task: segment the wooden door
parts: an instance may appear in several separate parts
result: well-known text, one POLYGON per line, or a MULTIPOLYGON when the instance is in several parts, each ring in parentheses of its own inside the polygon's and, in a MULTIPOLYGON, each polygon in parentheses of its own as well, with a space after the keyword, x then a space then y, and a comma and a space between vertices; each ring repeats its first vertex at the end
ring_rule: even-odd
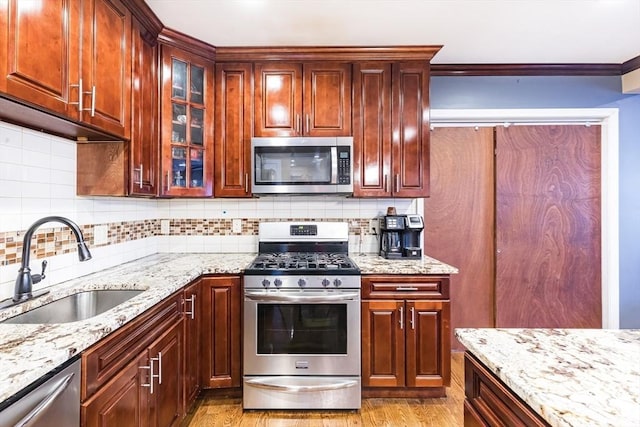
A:
POLYGON ((390 63, 354 63, 353 127, 354 145, 354 197, 391 197, 390 185, 391 163, 391 84, 392 72, 390 63))
POLYGON ((0 91, 16 97, 20 99, 63 115, 71 114, 77 116, 77 107, 68 104, 79 99, 78 89, 70 87, 70 83, 78 83, 78 68, 80 47, 79 26, 79 2, 68 0, 51 0, 38 2, 35 8, 34 2, 11 0, 1 5, 0 18, 0 26, 3 32, 0 45, 0 65, 4 74, 0 80, 0 91), (72 112, 67 112, 68 107, 72 112))
POLYGON ((184 292, 184 302, 183 309, 185 314, 184 329, 185 344, 184 347, 184 392, 185 414, 195 400, 200 390, 200 369, 201 339, 201 325, 204 314, 202 310, 200 279, 186 288, 184 292))
POLYGON ((362 337, 362 387, 405 387, 405 305, 403 300, 363 300, 362 304, 361 321, 362 337))
POLYGON ((203 277, 202 282, 202 308, 204 315, 202 327, 202 350, 201 363, 203 379, 202 383, 205 388, 241 387, 241 357, 240 340, 241 332, 240 327, 241 299, 240 278, 236 276, 222 277, 203 277))
POLYGON ((215 135, 214 156, 214 197, 251 197, 251 192, 249 179, 251 175, 251 141, 252 117, 251 113, 252 89, 252 63, 218 63, 216 67, 215 123, 214 128, 215 135))
POLYGON ((80 121, 91 124, 101 129, 126 138, 130 138, 131 114, 131 78, 132 74, 131 63, 131 14, 120 0, 82 0, 82 52, 83 110, 80 121))
MULTIPOLYGON (((457 128, 436 128, 431 133, 431 196, 424 201, 425 228, 424 233, 424 252, 459 269, 459 274, 451 275, 451 330, 460 327, 494 327, 494 305, 495 254, 494 231, 495 227, 494 152, 494 128, 457 128)), ((460 350, 464 348, 452 335, 452 347, 460 350)))
POLYGON ((133 425, 144 426, 147 422, 147 403, 148 389, 142 385, 147 384, 149 380, 146 369, 140 369, 149 363, 145 351, 119 371, 110 381, 89 399, 81 404, 81 425, 95 427, 129 426, 133 425))
POLYGON ((152 427, 168 427, 178 425, 183 415, 183 346, 184 341, 183 328, 183 319, 169 327, 163 335, 150 345, 147 352, 148 357, 157 359, 155 366, 158 370, 153 373, 159 375, 154 386, 154 393, 149 395, 149 422, 152 427))
POLYGON ((389 184, 395 197, 429 197, 429 137, 429 64, 425 62, 405 62, 393 64, 392 109, 392 182, 389 184))
POLYGON ((406 386, 411 387, 444 387, 450 385, 450 362, 451 358, 450 349, 450 303, 446 301, 434 301, 419 300, 406 302, 406 386))
POLYGON ((497 251, 496 274, 496 327, 601 328, 601 265, 600 126, 561 125, 556 126, 525 126, 497 127, 496 132, 496 182, 497 218, 496 243, 497 251))
POLYGON ((302 65, 286 63, 255 63, 255 112, 254 116, 255 124, 254 135, 260 137, 285 136, 297 136, 302 134, 302 65))
POLYGON ((157 195, 159 141, 158 137, 159 127, 158 115, 159 109, 158 54, 157 45, 152 46, 145 41, 140 32, 141 28, 135 22, 132 34, 132 51, 133 73, 132 98, 132 114, 130 154, 129 195, 152 196, 157 195))
POLYGON ((303 68, 303 101, 302 134, 310 136, 352 136, 351 125, 351 64, 343 63, 319 62, 321 63, 306 63, 303 68))

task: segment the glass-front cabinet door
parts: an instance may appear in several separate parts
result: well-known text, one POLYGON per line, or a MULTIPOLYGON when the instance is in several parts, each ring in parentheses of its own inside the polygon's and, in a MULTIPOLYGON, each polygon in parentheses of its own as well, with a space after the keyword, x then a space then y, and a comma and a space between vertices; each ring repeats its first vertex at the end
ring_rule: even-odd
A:
POLYGON ((213 71, 212 64, 200 57, 186 53, 172 46, 162 45, 162 96, 162 173, 162 195, 171 196, 186 196, 203 197, 212 195, 213 167, 213 71))

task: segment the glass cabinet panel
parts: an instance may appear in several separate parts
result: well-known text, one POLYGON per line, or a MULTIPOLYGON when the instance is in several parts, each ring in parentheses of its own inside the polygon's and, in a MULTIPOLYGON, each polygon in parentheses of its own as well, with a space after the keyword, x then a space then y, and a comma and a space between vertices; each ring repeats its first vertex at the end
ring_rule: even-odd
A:
POLYGON ((191 141, 192 144, 202 146, 204 141, 203 140, 203 126, 204 110, 197 108, 191 107, 191 117, 190 121, 191 141))
POLYGON ((203 178, 203 150, 195 149, 191 149, 190 154, 190 169, 191 173, 190 180, 190 187, 204 187, 203 178))
POLYGON ((172 102, 172 129, 171 142, 184 143, 187 141, 187 136, 186 132, 187 128, 186 124, 187 120, 187 110, 185 105, 177 104, 172 102))
POLYGON ((172 64, 172 98, 176 98, 186 100, 187 69, 187 63, 176 59, 173 59, 172 64))
POLYGON ((171 186, 186 187, 187 179, 186 154, 187 150, 185 148, 177 147, 172 147, 172 165, 171 182, 171 186))
POLYGON ((191 65, 190 101, 193 103, 203 104, 204 82, 204 69, 195 65, 191 65))

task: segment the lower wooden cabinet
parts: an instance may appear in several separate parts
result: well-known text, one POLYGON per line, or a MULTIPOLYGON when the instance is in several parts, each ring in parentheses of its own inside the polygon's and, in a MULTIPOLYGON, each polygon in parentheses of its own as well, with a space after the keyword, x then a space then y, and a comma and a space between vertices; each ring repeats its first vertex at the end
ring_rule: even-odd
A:
POLYGON ((549 426, 549 424, 544 420, 471 354, 468 351, 465 355, 465 386, 464 427, 505 426, 549 426))
POLYGON ((202 330, 201 353, 201 364, 202 386, 206 388, 233 388, 241 386, 241 282, 240 276, 204 276, 201 285, 203 319, 202 330))
POLYGON ((184 320, 182 312, 183 291, 180 291, 149 311, 143 314, 113 334, 102 340, 85 352, 82 357, 81 406, 81 425, 89 427, 100 426, 153 426, 164 427, 178 425, 184 416, 183 387, 184 320))
POLYGON ((445 396, 445 387, 450 384, 450 302, 448 298, 448 277, 414 276, 363 276, 362 285, 363 291, 362 314, 362 372, 363 396, 445 396))

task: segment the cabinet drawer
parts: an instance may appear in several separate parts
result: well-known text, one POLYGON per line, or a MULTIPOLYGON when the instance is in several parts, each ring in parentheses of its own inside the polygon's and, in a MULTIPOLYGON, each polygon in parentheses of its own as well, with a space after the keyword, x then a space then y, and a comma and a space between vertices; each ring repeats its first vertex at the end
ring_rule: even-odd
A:
POLYGON ((382 298, 380 299, 399 298, 424 299, 449 299, 449 278, 444 276, 409 276, 390 275, 386 276, 362 276, 362 298, 382 298))
POLYGON ((549 426, 549 424, 545 421, 470 354, 465 353, 465 416, 464 425, 468 427, 481 425, 530 426, 549 426))
POLYGON ((182 290, 150 310, 142 314, 126 325, 85 351, 82 357, 82 367, 81 400, 84 401, 94 393, 125 366, 156 338, 158 334, 167 328, 169 324, 181 317, 182 290))

